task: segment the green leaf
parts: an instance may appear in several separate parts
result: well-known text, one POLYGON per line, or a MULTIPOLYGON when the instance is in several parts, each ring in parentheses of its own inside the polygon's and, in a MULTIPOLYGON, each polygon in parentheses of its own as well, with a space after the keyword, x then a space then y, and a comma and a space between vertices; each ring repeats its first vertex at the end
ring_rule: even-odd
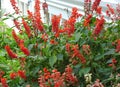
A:
POLYGON ((85 68, 84 68, 79 71, 79 75, 81 76, 86 74, 89 73, 89 72, 91 68, 89 67, 85 68))
POLYGON ((102 59, 104 56, 108 55, 115 54, 115 49, 110 49, 110 50, 104 53, 105 54, 100 54, 95 57, 95 61, 102 59))
POLYGON ((58 60, 63 60, 63 54, 58 54, 57 56, 58 60))
POLYGON ((115 79, 116 78, 110 78, 103 80, 102 83, 105 83, 113 81, 114 83, 115 79))
POLYGON ((80 39, 81 35, 80 33, 76 33, 75 36, 75 40, 76 42, 80 39))
POLYGON ((4 70, 5 71, 9 70, 10 69, 7 65, 3 64, 0 64, 0 69, 4 70))
POLYGON ((56 62, 57 61, 57 57, 55 55, 49 58, 49 63, 52 68, 53 66, 56 62))
POLYGON ((104 54, 104 55, 108 55, 115 54, 115 49, 111 49, 104 54))
POLYGON ((6 52, 5 50, 0 50, 0 56, 5 56, 6 52))
POLYGON ((30 44, 28 47, 29 50, 33 50, 32 49, 34 45, 35 44, 30 44))
POLYGON ((100 55, 98 55, 95 57, 95 61, 97 61, 104 57, 104 54, 100 55))

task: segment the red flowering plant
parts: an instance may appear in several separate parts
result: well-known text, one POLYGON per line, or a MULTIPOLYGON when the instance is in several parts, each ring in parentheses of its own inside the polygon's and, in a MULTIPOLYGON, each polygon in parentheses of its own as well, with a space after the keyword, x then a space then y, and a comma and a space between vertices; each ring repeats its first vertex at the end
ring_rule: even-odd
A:
POLYGON ((40 0, 35 0, 34 12, 27 11, 29 15, 25 16, 22 16, 20 11, 16 4, 17 4, 15 0, 10 0, 11 3, 15 11, 14 15, 15 14, 20 15, 16 18, 12 15, 14 26, 11 33, 15 43, 14 47, 8 43, 5 47, 7 60, 11 59, 11 61, 15 61, 19 62, 19 67, 16 71, 11 68, 10 73, 2 74, 1 77, 1 82, 3 87, 7 87, 8 86, 13 87, 17 87, 19 86, 24 87, 29 85, 32 87, 90 87, 105 87, 114 85, 115 86, 119 85, 120 80, 119 76, 120 70, 119 66, 120 64, 119 58, 120 54, 120 36, 119 31, 120 25, 119 16, 119 5, 115 10, 109 5, 106 6, 108 7, 107 14, 108 18, 112 19, 111 23, 107 21, 102 13, 102 7, 99 6, 101 0, 95 0, 92 4, 91 0, 85 0, 85 4, 88 6, 85 6, 85 16, 79 13, 77 8, 73 7, 70 17, 65 21, 63 25, 60 25, 61 20, 63 15, 53 15, 50 22, 51 24, 46 26, 46 24, 42 22, 41 18, 40 9, 40 0), (18 30, 18 33, 14 30, 15 26, 18 30), (82 19, 78 22, 77 20, 78 18, 82 19), (94 15, 94 13, 97 14, 98 15, 94 15))

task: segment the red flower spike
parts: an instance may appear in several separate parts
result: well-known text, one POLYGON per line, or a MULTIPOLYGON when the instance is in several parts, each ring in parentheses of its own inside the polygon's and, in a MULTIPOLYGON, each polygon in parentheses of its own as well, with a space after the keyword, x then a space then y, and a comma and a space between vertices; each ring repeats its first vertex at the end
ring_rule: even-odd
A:
POLYGON ((24 71, 22 70, 18 70, 18 74, 21 78, 26 79, 26 76, 24 71))
POLYGON ((108 4, 107 3, 108 11, 112 13, 110 14, 114 14, 115 13, 113 8, 108 4))
POLYGON ((44 68, 43 70, 45 73, 48 72, 47 68, 44 68))
POLYGON ((100 0, 95 0, 93 3, 92 8, 93 12, 95 10, 96 12, 98 5, 99 7, 100 2, 102 1, 100 0))
POLYGON ((117 42, 116 50, 114 51, 119 52, 120 52, 120 39, 118 39, 117 42))
POLYGON ((83 45, 82 48, 85 53, 85 54, 89 55, 90 53, 90 46, 88 45, 83 45))
POLYGON ((69 54, 70 52, 71 49, 70 48, 71 44, 67 43, 66 44, 66 50, 69 54))
POLYGON ((29 19, 32 20, 33 20, 34 16, 33 18, 33 14, 34 13, 30 12, 30 10, 27 10, 28 16, 29 19))
POLYGON ((71 72, 73 71, 71 67, 68 65, 65 69, 65 80, 71 84, 74 84, 78 82, 78 81, 76 77, 77 76, 73 76, 75 75, 71 72))
POLYGON ((45 41, 43 42, 47 42, 48 38, 48 36, 45 32, 44 34, 42 34, 41 38, 45 41))
POLYGON ((52 31, 55 33, 59 33, 59 27, 60 23, 61 15, 56 16, 58 15, 53 15, 52 18, 51 22, 52 20, 52 31))
POLYGON ((25 62, 26 60, 27 59, 23 57, 21 58, 20 59, 21 62, 25 62))
POLYGON ((57 45, 59 43, 57 42, 53 39, 51 39, 50 42, 50 44, 55 45, 57 45))
POLYGON ((97 13, 100 15, 102 11, 102 7, 98 6, 96 10, 96 14, 97 13))
POLYGON ((6 78, 1 78, 2 87, 8 87, 7 80, 6 78))
POLYGON ((103 27, 105 20, 103 16, 102 15, 101 19, 97 20, 97 22, 94 30, 93 33, 95 36, 99 35, 99 34, 101 31, 103 27))
POLYGON ((12 6, 16 13, 16 14, 20 14, 18 13, 20 12, 18 7, 16 5, 16 0, 10 0, 10 2, 12 6))
POLYGON ((72 8, 72 13, 71 18, 74 18, 72 17, 77 18, 83 15, 78 13, 78 9, 75 7, 72 8))
POLYGON ((10 77, 11 79, 15 79, 17 75, 17 73, 13 72, 11 74, 10 72, 10 77))
POLYGON ((35 13, 36 13, 38 14, 34 14, 40 17, 41 19, 40 10, 40 0, 35 0, 35 4, 34 9, 35 7, 35 13))
POLYGON ((18 45, 20 44, 20 40, 21 40, 17 35, 14 29, 12 31, 12 35, 14 39, 18 45))
POLYGON ((13 58, 17 58, 18 57, 17 54, 16 54, 12 51, 8 45, 7 46, 6 44, 5 49, 10 57, 13 58))
POLYGON ((112 60, 113 65, 114 64, 118 63, 117 62, 117 61, 114 57, 112 60))
POLYGON ((29 38, 30 37, 32 36, 31 30, 29 26, 26 21, 22 18, 22 22, 26 32, 29 38))
POLYGON ((7 79, 5 78, 1 78, 1 82, 2 84, 6 84, 7 83, 7 79))
POLYGON ((78 9, 76 8, 72 8, 72 13, 69 19, 68 20, 64 22, 64 27, 63 31, 64 31, 69 35, 67 36, 71 36, 71 34, 73 34, 75 30, 75 23, 77 18, 81 16, 82 16, 82 15, 78 13, 78 9))
POLYGON ((89 26, 90 21, 92 17, 92 15, 90 13, 85 19, 83 24, 85 27, 89 26))
POLYGON ((35 8, 34 6, 35 10, 34 16, 35 22, 35 24, 37 28, 40 32, 43 32, 44 30, 43 24, 41 19, 40 10, 40 0, 35 0, 35 8))
POLYGON ((20 26, 20 24, 17 19, 14 19, 13 21, 16 28, 20 31, 21 31, 20 26))
POLYGON ((0 70, 0 80, 5 73, 4 71, 0 70))
POLYGON ((84 8, 85 16, 89 15, 91 12, 91 0, 84 0, 84 8))
POLYGON ((80 53, 78 49, 79 49, 78 45, 73 45, 72 50, 73 51, 72 58, 77 57, 79 58, 82 64, 86 63, 86 60, 82 54, 80 53))
POLYGON ((23 53, 27 56, 31 55, 30 54, 30 51, 23 45, 25 44, 20 43, 20 48, 23 53))
POLYGON ((110 12, 107 10, 106 9, 106 14, 109 18, 111 16, 110 12))

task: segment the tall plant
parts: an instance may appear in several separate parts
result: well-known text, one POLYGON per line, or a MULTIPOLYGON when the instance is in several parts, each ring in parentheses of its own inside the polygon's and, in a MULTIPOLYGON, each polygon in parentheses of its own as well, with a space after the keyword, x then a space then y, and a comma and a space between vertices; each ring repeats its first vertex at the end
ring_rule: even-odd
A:
MULTIPOLYGON (((11 72, 7 78, 9 82, 7 85, 6 79, 2 77, 1 80, 3 87, 12 86, 10 87, 17 86, 24 86, 28 85, 32 87, 86 87, 94 87, 115 86, 119 85, 119 75, 120 69, 119 67, 120 63, 119 59, 120 43, 119 27, 120 28, 119 14, 116 14, 114 9, 109 5, 107 5, 108 9, 107 14, 109 18, 114 19, 110 22, 107 22, 102 13, 102 7, 99 6, 101 0, 95 0, 92 5, 84 9, 91 9, 91 12, 86 12, 85 16, 79 13, 77 8, 73 7, 70 17, 65 21, 63 25, 60 25, 60 21, 63 15, 53 15, 51 19, 51 25, 49 26, 43 23, 41 19, 40 8, 40 0, 35 0, 35 7, 34 5, 35 11, 33 12, 28 11, 28 17, 22 16, 16 4, 15 0, 10 0, 12 5, 15 10, 15 13, 19 15, 17 18, 12 17, 16 28, 19 30, 18 35, 12 27, 12 36, 16 43, 16 50, 8 44, 5 47, 8 55, 7 58, 12 58, 10 59, 19 61, 20 65, 19 70, 11 72), (82 18, 78 23, 77 18, 82 18), (95 12, 98 15, 94 15, 95 12), (22 21, 18 21, 19 18, 22 21)), ((118 6, 116 12, 120 12, 118 6)), ((85 0, 86 3, 92 1, 88 0, 85 0)))

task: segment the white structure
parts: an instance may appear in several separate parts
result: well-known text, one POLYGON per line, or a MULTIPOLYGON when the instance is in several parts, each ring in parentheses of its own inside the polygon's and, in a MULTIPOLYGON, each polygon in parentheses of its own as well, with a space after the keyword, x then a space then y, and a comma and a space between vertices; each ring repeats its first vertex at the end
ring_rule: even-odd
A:
MULTIPOLYGON (((57 14, 62 14, 63 19, 67 19, 69 15, 69 14, 71 11, 72 7, 77 7, 82 15, 83 14, 84 14, 83 10, 84 11, 83 5, 84 7, 84 0, 46 0, 49 6, 49 12, 50 16, 54 14, 59 15, 57 14), (68 13, 67 11, 68 9, 68 13)), ((103 8, 103 12, 105 15, 105 10, 107 9, 106 4, 109 4, 113 6, 114 7, 116 7, 116 4, 120 3, 120 0, 102 0, 100 4, 100 6, 104 7, 103 8)), ((41 0, 41 2, 44 2, 44 0, 41 0)), ((93 2, 94 0, 91 1, 93 2)))
MULTIPOLYGON (((1 8, 4 12, 5 13, 10 13, 8 12, 12 13, 14 12, 14 11, 11 5, 10 0, 1 0, 1 8)), ((20 9, 23 13, 24 14, 26 14, 26 10, 28 9, 27 2, 28 4, 28 0, 16 0, 17 2, 17 4, 20 9)))
MULTIPOLYGON (((2 16, 5 17, 2 15, 10 13, 14 13, 14 10, 12 6, 11 5, 10 0, 1 0, 1 6, 2 16)), ((15 0, 17 1, 17 5, 19 8, 21 12, 22 10, 22 14, 25 15, 26 15, 28 7, 28 2, 27 4, 28 0, 15 0)), ((7 20, 5 22, 8 26, 12 27, 13 25, 13 21, 12 23, 11 19, 7 20)))

